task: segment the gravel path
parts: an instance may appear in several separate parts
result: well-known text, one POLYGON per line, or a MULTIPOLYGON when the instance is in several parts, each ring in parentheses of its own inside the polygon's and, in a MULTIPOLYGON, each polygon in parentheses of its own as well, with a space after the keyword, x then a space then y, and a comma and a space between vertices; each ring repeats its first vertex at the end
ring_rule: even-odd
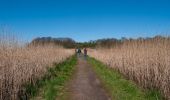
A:
POLYGON ((78 57, 78 63, 76 67, 77 67, 77 69, 74 75, 72 80, 71 81, 68 86, 68 91, 67 91, 69 94, 69 100, 111 100, 104 89, 103 89, 100 81, 97 77, 93 70, 92 71, 92 66, 89 64, 87 62, 84 58, 82 54, 81 56, 78 57))

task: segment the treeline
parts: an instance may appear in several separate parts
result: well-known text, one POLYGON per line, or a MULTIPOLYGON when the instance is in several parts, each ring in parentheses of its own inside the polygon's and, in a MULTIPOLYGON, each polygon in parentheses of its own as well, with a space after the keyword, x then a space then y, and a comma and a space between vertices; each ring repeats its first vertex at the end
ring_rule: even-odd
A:
POLYGON ((167 37, 161 36, 154 36, 156 37, 148 38, 150 37, 144 38, 140 37, 135 39, 131 38, 127 38, 123 37, 120 39, 112 38, 100 39, 93 41, 91 41, 85 44, 88 44, 87 47, 91 47, 91 46, 95 47, 99 47, 100 49, 100 47, 105 48, 112 48, 116 47, 121 46, 126 43, 133 42, 134 44, 134 41, 139 42, 143 41, 141 42, 148 42, 146 43, 153 42, 154 44, 154 41, 158 40, 162 41, 160 40, 170 40, 170 38, 168 35, 167 37))
POLYGON ((170 37, 156 36, 152 38, 140 38, 142 37, 135 39, 129 38, 129 39, 124 37, 120 39, 113 38, 109 38, 94 40, 92 42, 92 40, 88 42, 75 42, 73 39, 69 38, 55 38, 47 37, 37 38, 33 40, 30 44, 33 45, 46 45, 51 44, 60 45, 66 48, 93 48, 100 47, 107 48, 111 48, 115 47, 120 46, 125 43, 130 42, 137 41, 141 41, 145 42, 148 41, 152 42, 153 40, 160 39, 164 40, 165 39, 170 39, 170 37))
POLYGON ((39 37, 34 39, 30 42, 32 43, 29 43, 29 46, 37 46, 39 45, 43 46, 51 44, 55 45, 59 46, 58 45, 62 46, 66 48, 81 48, 88 47, 92 48, 96 46, 96 42, 94 41, 79 43, 81 42, 75 42, 73 39, 69 38, 59 38, 45 37, 39 37))
POLYGON ((66 48, 74 48, 76 43, 73 39, 69 38, 59 38, 45 37, 40 37, 42 38, 39 37, 34 39, 33 39, 31 43, 28 45, 32 45, 35 46, 39 45, 43 46, 51 44, 56 45, 58 45, 56 46, 60 45, 66 48))

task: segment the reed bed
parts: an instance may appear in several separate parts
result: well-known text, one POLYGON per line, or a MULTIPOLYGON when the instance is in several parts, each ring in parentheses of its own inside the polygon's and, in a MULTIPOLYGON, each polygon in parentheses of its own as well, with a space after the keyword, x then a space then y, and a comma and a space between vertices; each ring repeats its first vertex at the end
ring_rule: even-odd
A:
POLYGON ((168 38, 155 38, 151 39, 129 40, 124 41, 119 45, 117 45, 112 48, 100 48, 89 50, 89 55, 101 61, 106 64, 110 67, 113 68, 121 73, 128 79, 132 80, 138 84, 140 86, 146 89, 151 89, 160 91, 163 96, 167 99, 170 100, 170 37, 166 37, 168 38))
POLYGON ((37 79, 41 78, 47 71, 48 66, 49 67, 52 67, 54 63, 59 63, 65 60, 72 55, 73 55, 74 51, 72 50, 65 49, 59 46, 34 46, 20 46, 16 44, 4 42, 5 41, 0 41, 0 100, 17 100, 17 97, 18 91, 22 89, 23 88, 23 84, 33 83, 34 84, 35 83, 37 79))

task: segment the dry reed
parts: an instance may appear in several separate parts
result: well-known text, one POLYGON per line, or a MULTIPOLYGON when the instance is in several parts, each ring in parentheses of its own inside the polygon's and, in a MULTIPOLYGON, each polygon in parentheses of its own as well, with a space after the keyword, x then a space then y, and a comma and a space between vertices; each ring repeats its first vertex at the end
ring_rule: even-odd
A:
POLYGON ((63 61, 74 53, 72 50, 65 49, 59 46, 58 47, 54 46, 42 46, 36 47, 18 46, 16 43, 12 44, 8 42, 5 41, 5 42, 0 39, 0 100, 16 100, 18 91, 21 89, 23 84, 28 83, 34 83, 36 80, 37 79, 42 77, 46 72, 48 67, 52 66, 54 62, 57 63, 61 62, 63 61))
POLYGON ((121 73, 127 78, 136 82, 138 85, 148 89, 156 89, 160 91, 167 99, 170 99, 170 39, 169 37, 167 38, 157 38, 146 40, 140 39, 142 40, 127 40, 125 41, 120 45, 113 48, 108 49, 104 48, 99 48, 95 50, 90 50, 90 55, 95 58, 103 62, 108 65, 108 66, 113 68, 121 73))

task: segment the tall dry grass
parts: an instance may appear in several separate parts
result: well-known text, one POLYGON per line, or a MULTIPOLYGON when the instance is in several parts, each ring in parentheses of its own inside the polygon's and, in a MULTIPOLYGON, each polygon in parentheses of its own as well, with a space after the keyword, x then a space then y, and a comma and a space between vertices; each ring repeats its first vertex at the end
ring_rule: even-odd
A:
POLYGON ((125 41, 120 45, 110 49, 103 48, 99 48, 95 50, 90 50, 90 55, 95 58, 103 62, 109 66, 117 70, 129 79, 134 81, 139 85, 145 88, 150 89, 157 89, 168 99, 170 99, 170 38, 153 38, 155 39, 143 40, 129 40, 125 41))
POLYGON ((17 98, 18 91, 21 89, 23 84, 28 83, 34 83, 36 80, 37 79, 42 77, 46 72, 48 67, 52 66, 55 63, 53 62, 58 63, 63 61, 67 58, 71 56, 74 52, 72 50, 68 50, 63 48, 59 46, 58 47, 54 46, 41 46, 37 47, 31 46, 20 46, 16 43, 18 42, 11 42, 4 40, 1 36, 0 41, 0 100, 16 100, 17 98))

